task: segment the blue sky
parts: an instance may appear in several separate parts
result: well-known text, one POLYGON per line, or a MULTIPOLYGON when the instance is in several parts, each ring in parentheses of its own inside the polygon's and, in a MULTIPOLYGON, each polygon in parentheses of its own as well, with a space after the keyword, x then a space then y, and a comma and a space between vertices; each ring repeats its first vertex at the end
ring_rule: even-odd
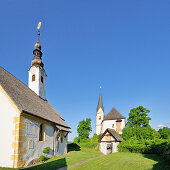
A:
POLYGON ((0 56, 1 66, 3 67, 22 81, 27 85, 28 79, 28 71, 33 55, 34 44, 37 40, 37 33, 36 26, 40 20, 42 23, 40 41, 42 46, 43 60, 47 74, 47 99, 65 119, 67 124, 71 125, 72 133, 68 136, 71 141, 76 135, 76 128, 79 121, 90 117, 92 120, 93 135, 95 128, 95 113, 98 101, 100 89, 99 88, 102 84, 102 95, 106 115, 114 106, 123 116, 128 117, 129 109, 142 105, 151 111, 149 115, 152 119, 150 123, 153 128, 158 129, 158 125, 170 126, 170 23, 170 1, 148 0, 137 1, 135 0, 109 0, 105 1, 101 0, 55 0, 47 1, 31 0, 27 1, 19 0, 6 0, 0 2, 0 56))

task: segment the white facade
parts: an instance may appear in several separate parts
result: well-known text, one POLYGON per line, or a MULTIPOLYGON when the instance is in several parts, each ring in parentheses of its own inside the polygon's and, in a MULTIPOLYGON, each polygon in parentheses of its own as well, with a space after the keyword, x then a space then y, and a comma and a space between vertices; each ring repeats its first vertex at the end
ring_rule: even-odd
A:
POLYGON ((8 99, 0 89, 0 114, 1 118, 0 125, 0 138, 1 142, 0 143, 0 167, 13 167, 13 161, 11 158, 11 157, 14 153, 14 149, 12 147, 12 142, 14 142, 14 136, 12 135, 12 131, 15 130, 15 125, 13 122, 13 118, 19 114, 17 112, 8 99))
POLYGON ((104 118, 104 113, 102 109, 103 108, 99 108, 99 109, 96 114, 96 134, 98 135, 102 133, 101 130, 101 125, 104 118))
MULTIPOLYGON (((48 156, 57 155, 62 155, 66 153, 67 153, 67 132, 62 131, 59 133, 63 134, 59 136, 59 142, 57 142, 57 138, 54 136, 54 132, 55 126, 49 123, 44 123, 44 121, 39 120, 35 120, 26 116, 22 116, 24 121, 22 124, 25 125, 24 132, 23 137, 27 140, 23 141, 22 140, 23 145, 22 147, 26 152, 22 153, 22 160, 25 160, 25 165, 28 165, 29 162, 36 158, 40 158, 39 157, 44 154, 42 152, 44 148, 49 147, 50 147, 50 152, 48 156), (45 129, 45 140, 43 141, 39 141, 39 136, 40 126, 43 122, 45 129), (63 139, 61 143, 61 138, 63 139), (57 152, 57 148, 58 146, 58 150, 57 152), (59 144, 59 146, 56 145, 59 144)), ((14 166, 14 161, 12 157, 15 155, 14 150, 13 143, 16 142, 15 137, 16 137, 14 133, 12 132, 16 132, 16 124, 13 119, 20 116, 16 109, 12 104, 8 96, 7 96, 2 92, 0 87, 0 113, 1 117, 0 128, 0 137, 1 141, 0 148, 0 167, 8 167, 13 168, 14 166)))
POLYGON ((28 85, 30 89, 34 91, 37 95, 44 99, 46 99, 46 88, 45 90, 46 84, 46 75, 45 70, 41 67, 31 66, 31 67, 28 72, 29 72, 29 78, 28 83, 29 81, 28 85), (32 77, 35 76, 35 79, 32 77))
MULTIPOLYGON (((114 129, 116 131, 117 131, 117 127, 116 120, 104 120, 102 123, 102 129, 101 133, 104 133, 107 128, 114 129)), ((122 131, 125 126, 125 119, 121 119, 121 132, 118 133, 121 134, 122 134, 122 131)))

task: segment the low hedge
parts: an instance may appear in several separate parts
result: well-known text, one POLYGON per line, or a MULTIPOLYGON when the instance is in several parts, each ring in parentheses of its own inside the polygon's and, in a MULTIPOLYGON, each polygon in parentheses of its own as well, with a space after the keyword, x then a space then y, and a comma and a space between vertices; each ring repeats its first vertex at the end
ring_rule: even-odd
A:
POLYGON ((122 142, 122 143, 118 145, 118 148, 120 152, 130 152, 145 153, 149 153, 158 154, 164 157, 165 159, 170 160, 170 139, 166 140, 162 139, 148 140, 141 140, 133 139, 134 138, 127 140, 122 142))
POLYGON ((82 148, 96 148, 99 143, 97 142, 88 142, 86 143, 79 143, 78 145, 82 148))

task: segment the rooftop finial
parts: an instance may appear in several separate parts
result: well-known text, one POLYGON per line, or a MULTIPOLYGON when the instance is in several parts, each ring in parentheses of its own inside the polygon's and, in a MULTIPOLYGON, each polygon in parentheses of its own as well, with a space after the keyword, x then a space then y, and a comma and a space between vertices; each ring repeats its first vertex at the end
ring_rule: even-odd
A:
POLYGON ((37 26, 38 32, 38 42, 39 42, 40 30, 41 26, 41 22, 39 22, 37 26))

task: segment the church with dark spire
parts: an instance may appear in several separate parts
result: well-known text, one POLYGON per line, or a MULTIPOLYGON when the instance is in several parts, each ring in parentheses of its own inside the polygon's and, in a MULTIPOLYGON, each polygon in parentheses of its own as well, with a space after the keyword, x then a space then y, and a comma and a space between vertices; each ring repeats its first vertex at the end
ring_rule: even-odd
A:
POLYGON ((118 144, 122 142, 123 140, 119 134, 122 134, 122 131, 125 126, 125 117, 123 116, 113 107, 110 112, 106 115, 104 115, 104 108, 103 104, 101 90, 101 86, 100 88, 100 92, 99 99, 96 111, 96 134, 98 135, 102 134, 101 135, 98 141, 99 141, 100 145, 99 146, 100 151, 104 154, 108 154, 113 153, 118 151, 118 147, 117 149, 118 144))
POLYGON ((114 129, 117 133, 121 134, 122 132, 122 130, 125 126, 125 117, 123 116, 113 107, 110 112, 106 115, 104 115, 104 108, 102 98, 101 89, 100 92, 99 99, 96 111, 96 134, 98 135, 102 133, 104 133, 104 131, 108 128, 114 129))

